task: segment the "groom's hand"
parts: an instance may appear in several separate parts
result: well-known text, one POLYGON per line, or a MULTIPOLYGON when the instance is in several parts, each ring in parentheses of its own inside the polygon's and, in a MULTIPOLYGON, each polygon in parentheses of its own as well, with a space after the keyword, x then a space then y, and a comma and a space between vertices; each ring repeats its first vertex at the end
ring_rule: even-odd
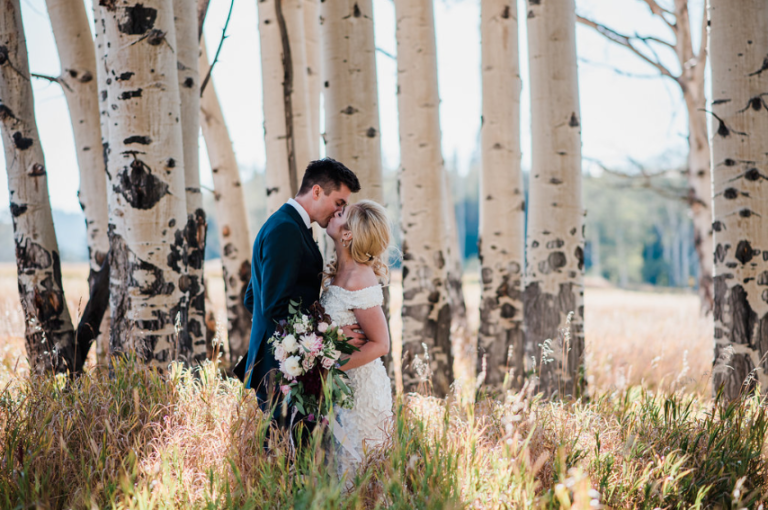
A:
POLYGON ((362 331, 359 324, 352 324, 354 325, 345 326, 341 328, 344 334, 347 338, 349 343, 359 349, 361 347, 369 340, 362 331))

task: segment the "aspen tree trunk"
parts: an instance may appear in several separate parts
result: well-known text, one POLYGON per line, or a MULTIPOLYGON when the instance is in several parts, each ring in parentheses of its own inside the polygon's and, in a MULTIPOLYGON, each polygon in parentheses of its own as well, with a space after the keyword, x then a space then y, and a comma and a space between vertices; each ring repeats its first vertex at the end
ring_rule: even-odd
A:
MULTIPOLYGON (((233 365, 247 352, 250 338, 251 314, 244 306, 245 291, 250 280, 251 272, 251 249, 244 193, 240 179, 238 166, 232 144, 216 93, 213 79, 207 85, 202 97, 201 104, 200 120, 213 175, 216 216, 219 227, 219 241, 225 287, 228 327, 229 357, 233 365)), ((209 66, 204 39, 201 44, 200 69, 207 71, 209 66)))
MULTIPOLYGON (((109 108, 107 78, 105 60, 107 50, 106 31, 104 16, 105 9, 97 4, 99 2, 93 2, 94 30, 94 44, 95 48, 98 103, 101 140, 99 146, 105 172, 105 201, 109 195, 106 185, 106 181, 108 173, 109 123, 109 108)), ((95 343, 97 364, 106 365, 109 360, 110 345, 109 341, 111 328, 109 310, 106 310, 100 329, 100 334, 95 343)), ((108 229, 108 203, 107 205, 107 233, 108 229)), ((110 241, 107 234, 107 241, 110 241)))
POLYGON ((532 120, 532 166, 529 197, 527 259, 524 298, 524 314, 527 348, 534 353, 541 392, 548 396, 580 396, 584 387, 583 290, 583 212, 581 201, 581 163, 580 116, 576 53, 574 0, 549 0, 544 2, 529 1, 528 30, 530 61, 532 120), (560 330, 566 327, 566 318, 571 311, 575 312, 570 327, 570 339, 561 335, 560 330))
POLYGON ((765 223, 768 213, 768 110, 764 97, 768 90, 768 62, 764 59, 768 51, 768 4, 759 0, 744 0, 737 2, 722 0, 710 0, 710 49, 712 72, 712 168, 714 187, 714 311, 715 365, 713 381, 715 391, 723 387, 726 398, 733 399, 759 385, 765 390, 768 379, 768 231, 765 223))
MULTIPOLYGON (((105 164, 103 155, 99 114, 97 74, 97 61, 84 4, 78 0, 47 0, 47 7, 59 56, 61 67, 60 81, 68 106, 75 143, 80 177, 79 201, 86 221, 86 240, 88 247, 90 271, 89 282, 91 289, 105 261, 109 247, 109 241, 107 233, 108 217, 105 164)), ((106 313, 98 329, 99 334, 95 342, 97 361, 103 363, 106 359, 108 348, 109 317, 106 313)))
POLYGON ((483 99, 481 136, 482 162, 480 209, 480 229, 478 245, 482 282, 477 368, 479 374, 484 373, 485 383, 492 388, 500 388, 509 372, 512 387, 521 388, 524 376, 523 307, 522 303, 525 231, 525 203, 520 162, 520 97, 521 83, 519 73, 517 7, 517 0, 483 0, 481 6, 482 64, 483 99))
POLYGON ((323 85, 322 70, 320 19, 320 8, 318 0, 303 0, 304 28, 305 47, 307 64, 306 68, 309 111, 308 115, 310 143, 310 156, 312 160, 319 158, 320 154, 320 105, 323 85))
POLYGON ((354 200, 371 199, 383 205, 381 149, 375 52, 373 11, 372 0, 338 0, 321 3, 325 112, 325 130, 326 152, 329 157, 341 161, 356 173, 361 183, 361 191, 355 195, 354 200))
POLYGON ((25 37, 18 0, 6 0, 0 10, 0 116, 10 199, 10 207, 14 229, 19 294, 26 319, 25 345, 32 372, 38 374, 48 371, 62 372, 75 369, 75 334, 62 287, 60 261, 48 193, 47 176, 43 152, 35 121, 33 94, 31 86, 25 37))
POLYGON ((47 8, 51 22, 61 65, 61 80, 70 115, 80 173, 80 189, 78 196, 86 221, 90 268, 92 272, 100 270, 109 247, 107 232, 108 214, 106 188, 106 176, 101 144, 96 73, 96 58, 87 15, 82 0, 46 0, 47 8))
POLYGON ((398 51, 398 105, 401 151, 400 183, 403 266, 403 388, 405 392, 415 391, 427 378, 431 378, 433 392, 438 396, 446 395, 453 380, 453 360, 450 334, 451 314, 449 291, 447 287, 446 239, 441 198, 443 160, 441 152, 436 50, 433 6, 431 0, 395 0, 397 24, 396 34, 398 51))
POLYGON ((304 30, 303 0, 264 0, 258 2, 259 30, 260 36, 266 154, 267 207, 269 215, 275 212, 287 199, 296 195, 305 169, 311 159, 309 89, 306 69, 307 65, 304 30))
POLYGON ((139 3, 107 4, 104 10, 107 40, 110 48, 106 58, 108 97, 110 111, 108 176, 110 216, 110 256, 111 353, 135 352, 138 358, 162 371, 175 358, 191 364, 194 351, 188 337, 175 331, 175 323, 182 334, 186 328, 188 304, 186 300, 191 284, 186 265, 185 226, 187 222, 182 132, 173 5, 172 0, 145 0, 139 3))
POLYGON ((200 185, 198 140, 200 129, 200 82, 198 65, 199 53, 198 26, 198 5, 190 0, 173 0, 176 35, 176 51, 181 114, 180 120, 182 133, 186 199, 187 221, 185 233, 186 238, 189 282, 187 302, 189 306, 187 328, 186 333, 192 346, 194 360, 201 363, 206 357, 206 325, 204 264, 207 229, 206 215, 203 206, 200 185))

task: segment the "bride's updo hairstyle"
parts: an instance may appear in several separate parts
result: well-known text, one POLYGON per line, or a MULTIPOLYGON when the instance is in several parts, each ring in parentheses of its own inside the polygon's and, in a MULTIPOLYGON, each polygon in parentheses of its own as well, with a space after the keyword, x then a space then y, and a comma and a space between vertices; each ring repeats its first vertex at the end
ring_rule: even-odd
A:
MULTIPOLYGON (((392 237, 390 222, 385 208, 373 200, 363 200, 347 207, 347 223, 342 227, 352 233, 352 238, 348 247, 353 260, 359 263, 369 265, 380 280, 386 282, 389 277, 389 269, 386 261, 392 237)), ((324 282, 333 278, 338 270, 338 262, 334 260, 328 264, 323 278, 324 282)))

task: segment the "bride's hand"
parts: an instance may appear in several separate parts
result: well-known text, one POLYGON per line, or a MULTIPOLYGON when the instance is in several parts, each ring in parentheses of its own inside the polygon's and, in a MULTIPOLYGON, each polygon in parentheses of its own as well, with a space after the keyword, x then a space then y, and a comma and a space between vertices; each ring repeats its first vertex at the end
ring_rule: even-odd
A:
POLYGON ((364 345, 368 340, 364 333, 362 331, 359 324, 352 324, 354 325, 345 326, 341 328, 344 334, 347 338, 350 344, 354 346, 358 349, 364 345))

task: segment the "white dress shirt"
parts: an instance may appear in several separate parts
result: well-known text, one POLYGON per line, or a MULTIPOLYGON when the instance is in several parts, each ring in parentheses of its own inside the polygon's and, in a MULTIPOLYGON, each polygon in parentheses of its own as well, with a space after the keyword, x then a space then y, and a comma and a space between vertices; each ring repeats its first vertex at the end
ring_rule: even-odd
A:
POLYGON ((309 215, 307 211, 303 207, 303 206, 294 199, 289 197, 287 203, 296 209, 300 215, 306 225, 307 229, 311 228, 311 220, 309 215))

